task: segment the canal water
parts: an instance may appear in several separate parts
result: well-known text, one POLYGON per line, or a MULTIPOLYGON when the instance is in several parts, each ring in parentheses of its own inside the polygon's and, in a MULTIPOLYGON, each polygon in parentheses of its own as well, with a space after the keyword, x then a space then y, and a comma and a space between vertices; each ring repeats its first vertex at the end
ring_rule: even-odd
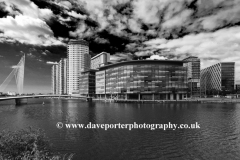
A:
POLYGON ((156 159, 198 160, 207 159, 225 160, 228 159, 240 159, 240 104, 210 104, 188 103, 144 104, 135 104, 92 102, 88 103, 80 100, 73 99, 69 100, 63 99, 31 99, 28 105, 15 106, 13 102, 0 102, 0 131, 6 129, 13 130, 26 128, 30 126, 43 129, 53 145, 56 152, 65 153, 75 153, 74 160, 84 159, 101 160, 105 159, 109 160, 156 159), (200 129, 187 129, 165 130, 134 129, 130 131, 127 129, 110 129, 106 131, 103 129, 65 129, 67 128, 58 129, 55 124, 59 122, 66 123, 72 123, 87 124, 90 122, 98 124, 115 124, 119 123, 126 124, 132 124, 135 122, 139 124, 166 124, 170 123, 179 124, 190 124, 198 122, 200 125, 200 129), (41 105, 44 100, 45 105, 41 105))

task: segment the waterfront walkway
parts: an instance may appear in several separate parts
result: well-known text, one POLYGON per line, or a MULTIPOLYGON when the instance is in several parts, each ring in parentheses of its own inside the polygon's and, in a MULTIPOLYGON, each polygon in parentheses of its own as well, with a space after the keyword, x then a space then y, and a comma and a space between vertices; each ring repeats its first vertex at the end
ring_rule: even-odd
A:
POLYGON ((196 99, 192 99, 176 100, 144 100, 128 99, 129 100, 123 99, 92 99, 95 101, 114 102, 112 103, 161 103, 178 102, 187 102, 204 103, 240 103, 240 99, 236 99, 222 98, 194 98, 196 99))

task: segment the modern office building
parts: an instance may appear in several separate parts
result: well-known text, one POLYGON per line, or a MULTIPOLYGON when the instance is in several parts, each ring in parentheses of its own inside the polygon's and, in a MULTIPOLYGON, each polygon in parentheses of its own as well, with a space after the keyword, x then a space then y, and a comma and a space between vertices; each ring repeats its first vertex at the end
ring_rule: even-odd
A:
POLYGON ((106 85, 106 81, 105 72, 107 71, 103 70, 99 70, 101 71, 97 71, 96 74, 96 94, 98 95, 102 95, 104 94, 105 96, 106 91, 106 87, 105 83, 106 85))
POLYGON ((96 70, 87 70, 89 71, 85 71, 81 73, 80 78, 80 84, 79 91, 80 95, 92 97, 95 96, 95 74, 96 70))
POLYGON ((101 53, 91 58, 91 69, 96 69, 102 66, 107 65, 110 60, 110 54, 105 52, 101 52, 101 53))
POLYGON ((52 72, 51 73, 52 77, 51 81, 52 79, 52 86, 51 90, 52 94, 57 94, 57 88, 58 84, 57 86, 58 80, 58 65, 56 64, 55 63, 52 67, 52 72))
POLYGON ((201 70, 200 78, 201 86, 201 93, 204 95, 213 95, 231 93, 234 91, 235 79, 235 62, 221 62, 201 70))
POLYGON ((184 66, 187 67, 187 73, 188 89, 188 95, 191 97, 200 97, 200 58, 191 56, 182 60, 187 63, 184 63, 184 66))
POLYGON ((62 58, 59 62, 58 65, 58 93, 56 94, 67 94, 67 60, 66 58, 62 58))
POLYGON ((133 61, 127 61, 100 67, 98 71, 96 71, 96 98, 109 98, 126 99, 149 100, 176 100, 185 98, 187 94, 187 69, 184 65, 183 61, 157 60, 137 60, 133 61))
POLYGON ((85 71, 90 69, 91 57, 89 54, 89 43, 83 40, 71 40, 68 44, 68 57, 67 76, 67 93, 70 94, 79 94, 79 79, 81 72, 85 71))
POLYGON ((53 65, 52 68, 52 94, 67 94, 67 60, 66 58, 62 58, 59 62, 59 63, 53 65))

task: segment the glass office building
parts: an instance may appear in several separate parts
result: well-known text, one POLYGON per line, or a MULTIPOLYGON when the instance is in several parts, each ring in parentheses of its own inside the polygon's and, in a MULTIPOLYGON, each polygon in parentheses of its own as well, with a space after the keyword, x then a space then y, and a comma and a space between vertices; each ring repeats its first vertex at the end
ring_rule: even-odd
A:
POLYGON ((95 94, 95 70, 90 70, 82 72, 81 72, 79 84, 79 93, 80 95, 93 97, 95 94))
POLYGON ((106 85, 105 72, 107 71, 103 70, 101 71, 97 71, 96 74, 96 94, 101 95, 105 95, 106 91, 106 87, 105 83, 106 85))
POLYGON ((91 58, 91 69, 96 69, 100 67, 101 66, 107 65, 110 60, 110 54, 105 52, 101 52, 101 53, 91 58))
POLYGON ((236 93, 239 94, 240 94, 240 84, 236 84, 235 87, 236 93))
POLYGON ((188 89, 188 93, 189 97, 200 97, 200 59, 197 57, 191 56, 182 60, 185 62, 187 62, 183 65, 187 67, 187 73, 188 89))
POLYGON ((99 69, 96 73, 96 94, 97 98, 106 98, 127 99, 150 100, 179 100, 185 98, 187 93, 187 68, 183 66, 184 62, 182 61, 158 60, 139 60, 135 61, 127 61, 101 67, 99 69))
POLYGON ((202 70, 201 71, 200 77, 201 87, 201 93, 204 95, 216 95, 222 93, 220 92, 225 92, 222 94, 231 93, 234 91, 235 79, 235 62, 222 62, 211 66, 202 70))

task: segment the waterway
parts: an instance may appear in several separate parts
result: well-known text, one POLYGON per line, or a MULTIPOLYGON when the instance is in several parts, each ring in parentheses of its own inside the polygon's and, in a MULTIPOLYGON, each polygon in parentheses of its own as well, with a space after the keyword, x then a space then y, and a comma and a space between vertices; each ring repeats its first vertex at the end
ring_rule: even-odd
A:
POLYGON ((9 102, 5 101, 0 102, 0 131, 5 129, 14 130, 27 128, 29 126, 43 129, 53 145, 55 151, 62 153, 75 153, 74 160, 84 159, 85 160, 90 159, 94 160, 103 159, 115 160, 150 159, 162 159, 193 160, 211 159, 222 160, 228 159, 235 160, 240 159, 240 104, 224 104, 176 103, 154 104, 134 104, 95 102, 86 102, 75 99, 31 99, 27 105, 15 106, 13 101, 9 102), (190 124, 198 122, 200 125, 200 129, 187 129, 165 130, 134 129, 130 131, 127 129, 110 129, 106 131, 103 129, 69 129, 63 128, 59 130, 56 126, 56 122, 87 124, 90 122, 98 124, 114 124, 118 123, 127 124, 131 124, 135 122, 139 124, 162 124, 171 122, 177 124, 190 124), (44 100, 45 105, 41 105, 44 100))

